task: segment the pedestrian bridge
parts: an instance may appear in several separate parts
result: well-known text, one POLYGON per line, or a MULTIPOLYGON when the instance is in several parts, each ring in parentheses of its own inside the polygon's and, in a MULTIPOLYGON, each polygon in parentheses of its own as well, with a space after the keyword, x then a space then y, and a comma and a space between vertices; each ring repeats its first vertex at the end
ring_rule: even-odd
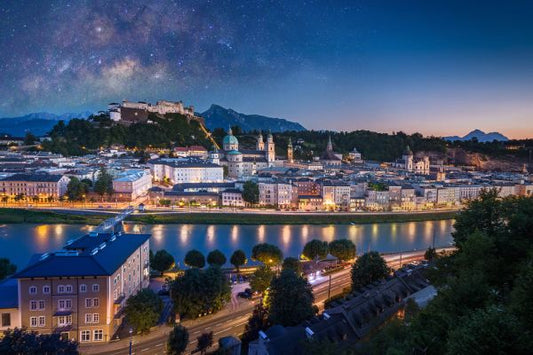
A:
POLYGON ((114 234, 123 231, 123 227, 122 223, 128 216, 134 212, 134 209, 131 207, 129 207, 116 216, 107 219, 100 224, 93 230, 89 233, 91 236, 95 236, 101 233, 110 233, 114 234))

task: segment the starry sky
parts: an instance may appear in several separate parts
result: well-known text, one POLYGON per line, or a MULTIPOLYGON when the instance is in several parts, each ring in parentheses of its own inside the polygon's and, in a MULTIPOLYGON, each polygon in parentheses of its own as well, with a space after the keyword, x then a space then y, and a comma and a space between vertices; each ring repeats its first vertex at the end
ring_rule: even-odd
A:
POLYGON ((247 0, 177 1, 100 0, 86 1, 9 0, 0 2, 0 117, 43 111, 56 113, 105 110, 108 103, 125 99, 155 101, 159 99, 182 100, 202 112, 214 103, 245 113, 255 113, 294 120, 311 129, 396 131, 419 132, 428 135, 463 135, 474 128, 500 132, 514 138, 533 137, 533 1, 396 0, 262 1, 247 0))

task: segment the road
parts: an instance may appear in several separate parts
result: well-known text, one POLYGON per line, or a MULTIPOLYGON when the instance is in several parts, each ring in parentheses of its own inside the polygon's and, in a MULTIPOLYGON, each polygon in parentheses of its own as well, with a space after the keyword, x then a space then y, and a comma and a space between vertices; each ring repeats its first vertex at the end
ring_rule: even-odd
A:
MULTIPOLYGON (((215 347, 219 338, 231 335, 237 336, 241 335, 253 308, 259 301, 258 297, 252 300, 234 299, 231 304, 217 314, 194 320, 184 321, 183 325, 189 330, 189 345, 186 353, 193 353, 196 346, 198 336, 205 332, 213 331, 215 347)), ((351 284, 350 267, 331 275, 331 288, 329 292, 329 276, 320 276, 310 282, 315 296, 315 304, 323 310, 323 303, 328 297, 328 292, 332 296, 340 293, 351 284)), ((171 328, 163 326, 155 332, 147 336, 137 336, 133 338, 132 354, 164 354, 166 341, 171 328)), ((103 345, 83 346, 79 349, 85 353, 95 353, 107 355, 123 355, 129 353, 129 342, 124 338, 120 343, 103 345), (116 348, 113 350, 106 350, 110 347, 116 348)), ((390 267, 398 269, 400 261, 404 264, 423 259, 424 251, 415 251, 398 254, 385 255, 384 257, 390 267)), ((242 284, 233 290, 233 295, 245 288, 247 284, 242 284)), ((437 250, 451 250, 454 248, 446 248, 437 250)))

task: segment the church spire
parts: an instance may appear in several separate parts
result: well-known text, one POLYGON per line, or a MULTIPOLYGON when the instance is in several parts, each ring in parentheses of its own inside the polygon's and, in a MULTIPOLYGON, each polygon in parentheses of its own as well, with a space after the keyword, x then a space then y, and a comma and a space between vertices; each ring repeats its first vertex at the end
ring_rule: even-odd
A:
POLYGON ((329 135, 328 140, 327 146, 326 150, 329 151, 333 151, 333 148, 331 139, 331 135, 329 135))

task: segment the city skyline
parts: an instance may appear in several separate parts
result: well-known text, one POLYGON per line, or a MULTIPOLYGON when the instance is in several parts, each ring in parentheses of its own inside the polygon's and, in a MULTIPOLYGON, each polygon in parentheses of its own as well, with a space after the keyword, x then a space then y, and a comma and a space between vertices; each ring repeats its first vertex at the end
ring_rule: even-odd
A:
POLYGON ((4 79, 0 84, 0 117, 15 116, 38 111, 58 113, 87 110, 103 110, 108 102, 125 99, 155 101, 159 99, 181 100, 194 105, 200 113, 214 103, 243 112, 284 118, 298 122, 310 129, 358 130, 421 132, 425 135, 463 135, 476 128, 486 131, 497 131, 511 138, 532 137, 533 88, 531 60, 533 56, 533 25, 529 20, 533 7, 531 3, 488 1, 482 6, 455 1, 442 3, 411 1, 401 3, 352 1, 338 2, 333 6, 320 2, 227 2, 210 4, 191 1, 176 3, 169 1, 147 4, 137 1, 120 1, 109 4, 72 4, 62 1, 22 2, 0 4, 0 43, 5 50, 0 55, 0 64, 4 79), (329 126, 323 126, 325 116, 329 126))

